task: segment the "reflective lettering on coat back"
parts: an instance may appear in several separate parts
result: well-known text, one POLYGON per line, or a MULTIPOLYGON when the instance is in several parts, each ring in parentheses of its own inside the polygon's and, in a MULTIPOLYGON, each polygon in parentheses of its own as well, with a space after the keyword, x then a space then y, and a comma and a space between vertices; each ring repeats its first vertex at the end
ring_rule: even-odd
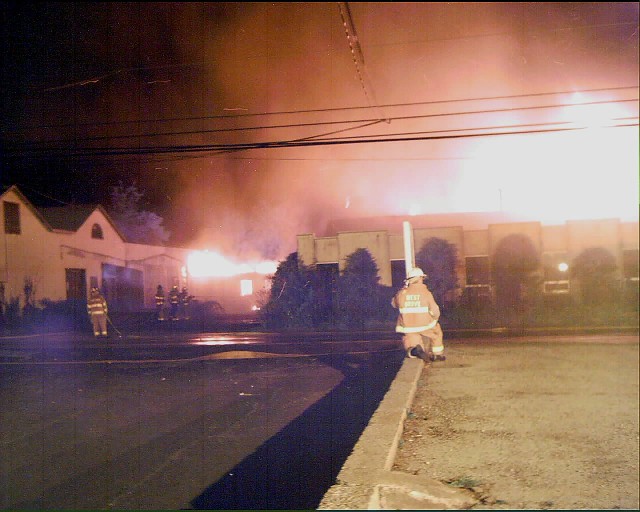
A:
POLYGON ((421 305, 420 298, 422 297, 418 294, 407 294, 405 300, 404 307, 407 308, 416 307, 420 307, 421 305))

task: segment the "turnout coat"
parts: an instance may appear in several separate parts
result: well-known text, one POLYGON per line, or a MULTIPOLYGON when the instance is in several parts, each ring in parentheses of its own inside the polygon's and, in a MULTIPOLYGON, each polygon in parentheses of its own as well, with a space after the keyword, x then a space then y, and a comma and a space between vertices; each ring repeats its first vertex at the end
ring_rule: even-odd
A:
POLYGON ((410 284, 398 292, 392 300, 392 306, 399 310, 396 326, 396 332, 405 333, 416 333, 431 329, 436 325, 440 316, 440 310, 432 294, 424 283, 420 282, 410 284))

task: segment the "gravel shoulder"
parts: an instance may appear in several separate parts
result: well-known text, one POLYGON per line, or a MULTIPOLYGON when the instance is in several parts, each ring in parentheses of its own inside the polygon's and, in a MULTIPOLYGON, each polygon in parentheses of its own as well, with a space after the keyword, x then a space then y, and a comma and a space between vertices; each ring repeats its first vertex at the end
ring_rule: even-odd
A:
POLYGON ((508 341, 492 340, 449 341, 446 345, 447 361, 426 366, 421 376, 413 403, 405 423, 393 470, 427 477, 453 485, 473 489, 481 499, 474 509, 639 509, 639 369, 638 336, 610 336, 525 338, 508 341))

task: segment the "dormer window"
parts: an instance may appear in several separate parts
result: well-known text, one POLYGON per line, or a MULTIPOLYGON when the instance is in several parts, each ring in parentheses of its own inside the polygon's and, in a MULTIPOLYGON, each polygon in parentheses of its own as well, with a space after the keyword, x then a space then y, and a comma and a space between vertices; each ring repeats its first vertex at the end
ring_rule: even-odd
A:
POLYGON ((103 239, 103 231, 100 225, 96 223, 97 224, 94 224, 92 228, 91 237, 94 239, 103 239))

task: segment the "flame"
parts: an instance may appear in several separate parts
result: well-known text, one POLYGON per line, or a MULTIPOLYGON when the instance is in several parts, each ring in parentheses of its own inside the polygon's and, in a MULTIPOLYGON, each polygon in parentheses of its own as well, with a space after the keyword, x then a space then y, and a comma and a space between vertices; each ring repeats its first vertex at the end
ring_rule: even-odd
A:
POLYGON ((249 263, 236 263, 229 260, 220 254, 205 250, 203 251, 195 251, 189 254, 187 261, 187 267, 189 275, 193 277, 230 277, 243 274, 254 273, 265 275, 274 274, 278 266, 278 261, 264 261, 249 263))

